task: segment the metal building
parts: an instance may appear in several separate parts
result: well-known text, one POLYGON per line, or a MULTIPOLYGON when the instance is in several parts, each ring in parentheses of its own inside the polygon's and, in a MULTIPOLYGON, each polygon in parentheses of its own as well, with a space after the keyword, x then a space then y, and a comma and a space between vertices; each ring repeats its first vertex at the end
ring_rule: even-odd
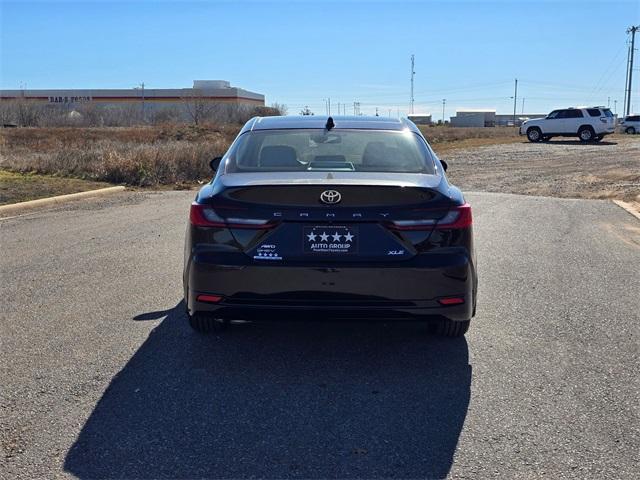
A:
MULTIPOLYGON (((474 110, 473 108, 468 110, 460 110, 456 111, 456 115, 450 118, 450 124, 455 127, 483 127, 506 126, 514 126, 514 118, 513 114, 496 114, 496 110, 482 109, 474 110)), ((521 125, 524 120, 531 118, 538 118, 545 117, 547 114, 516 114, 515 122, 515 126, 521 125)))
POLYGON ((428 114, 410 114, 407 118, 417 125, 431 125, 432 123, 432 116, 429 112, 428 114))
POLYGON ((250 106, 255 107, 265 105, 264 95, 233 86, 228 81, 220 80, 194 80, 192 88, 164 89, 150 89, 142 87, 127 89, 58 89, 35 90, 31 89, 17 90, 0 90, 0 101, 27 100, 57 105, 68 105, 72 107, 77 104, 88 103, 107 105, 142 104, 151 111, 160 106, 180 106, 189 101, 199 101, 250 106))

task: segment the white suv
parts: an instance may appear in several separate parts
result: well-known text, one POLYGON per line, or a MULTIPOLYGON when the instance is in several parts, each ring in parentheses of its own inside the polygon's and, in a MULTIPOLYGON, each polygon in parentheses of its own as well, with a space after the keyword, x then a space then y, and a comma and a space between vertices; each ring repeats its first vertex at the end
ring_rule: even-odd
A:
POLYGON ((627 115, 620 123, 620 131, 629 134, 633 134, 640 133, 640 115, 627 115))
POLYGON ((523 122, 519 131, 521 135, 526 135, 530 142, 546 141, 555 136, 577 136, 582 142, 599 141, 606 135, 614 133, 615 129, 615 119, 610 109, 603 107, 580 107, 554 110, 544 118, 533 119, 523 122))

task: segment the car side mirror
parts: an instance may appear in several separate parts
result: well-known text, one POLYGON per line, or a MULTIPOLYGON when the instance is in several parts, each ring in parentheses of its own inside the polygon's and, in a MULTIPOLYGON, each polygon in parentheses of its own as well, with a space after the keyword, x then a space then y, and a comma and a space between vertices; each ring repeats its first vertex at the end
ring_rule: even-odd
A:
POLYGON ((216 156, 218 157, 214 157, 210 162, 210 166, 211 168, 215 173, 219 167, 220 164, 223 157, 221 156, 216 156))
POLYGON ((446 161, 442 160, 440 160, 440 162, 442 165, 444 171, 447 171, 448 167, 448 165, 446 161))

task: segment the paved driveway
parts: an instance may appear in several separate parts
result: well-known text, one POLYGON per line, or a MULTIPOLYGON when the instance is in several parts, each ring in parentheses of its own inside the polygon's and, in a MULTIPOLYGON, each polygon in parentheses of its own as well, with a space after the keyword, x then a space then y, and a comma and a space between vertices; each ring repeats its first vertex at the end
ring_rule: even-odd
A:
POLYGON ((480 279, 478 314, 466 339, 446 340, 428 336, 420 325, 300 324, 239 325, 223 336, 200 337, 187 327, 181 302, 182 244, 190 192, 132 193, 0 222, 1 374, 0 406, 1 478, 76 476, 81 478, 307 477, 509 477, 638 478, 640 380, 638 374, 640 343, 640 221, 609 202, 490 194, 467 195, 474 208, 480 279))

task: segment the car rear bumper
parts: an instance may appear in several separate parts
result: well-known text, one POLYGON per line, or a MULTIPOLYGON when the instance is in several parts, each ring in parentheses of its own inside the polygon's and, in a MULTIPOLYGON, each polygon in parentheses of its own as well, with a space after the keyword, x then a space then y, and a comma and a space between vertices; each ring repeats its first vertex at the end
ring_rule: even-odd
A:
POLYGON ((216 255, 196 255, 191 258, 185 276, 187 283, 185 294, 189 312, 209 312, 226 319, 259 320, 288 319, 307 320, 357 319, 361 320, 416 319, 439 316, 456 321, 469 320, 474 314, 477 282, 475 268, 468 254, 457 253, 421 254, 410 260, 393 264, 360 266, 348 265, 311 265, 234 264, 216 259, 216 255), (198 302, 198 296, 203 294, 221 295, 223 299, 218 303, 198 302), (438 301, 449 297, 461 297, 465 301, 461 304, 444 306, 438 301))

